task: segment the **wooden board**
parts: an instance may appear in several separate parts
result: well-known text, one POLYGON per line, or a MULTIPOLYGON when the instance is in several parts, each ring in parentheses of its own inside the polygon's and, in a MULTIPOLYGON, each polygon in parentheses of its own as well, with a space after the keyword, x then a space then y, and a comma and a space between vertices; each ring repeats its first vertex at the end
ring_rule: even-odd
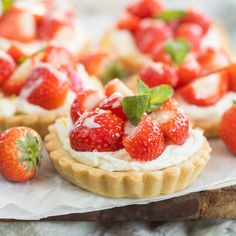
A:
MULTIPOLYGON (((209 219, 236 219, 236 186, 235 186, 225 188, 216 190, 193 193, 183 196, 159 202, 152 203, 144 205, 134 205, 87 213, 77 214, 73 214, 51 217, 43 219, 41 220, 52 221, 132 221, 136 220, 149 221, 163 221, 186 220, 209 219)), ((13 221, 11 220, 6 220, 2 219, 1 221, 13 221)))

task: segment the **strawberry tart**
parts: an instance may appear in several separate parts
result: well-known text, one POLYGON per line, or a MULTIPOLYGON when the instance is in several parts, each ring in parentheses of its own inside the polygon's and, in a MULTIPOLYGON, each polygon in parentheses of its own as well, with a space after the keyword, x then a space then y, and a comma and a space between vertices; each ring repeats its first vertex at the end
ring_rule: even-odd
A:
POLYGON ((7 52, 16 60, 21 60, 21 56, 29 56, 43 48, 49 43, 53 42, 53 43, 67 48, 74 56, 79 57, 88 51, 90 44, 87 34, 82 24, 77 19, 73 8, 68 0, 59 1, 57 0, 33 1, 17 0, 18 1, 9 0, 7 1, 2 1, 2 4, 0 20, 0 49, 7 52))
POLYGON ((129 89, 119 80, 109 81, 105 89, 104 97, 99 96, 96 91, 90 90, 78 94, 71 107, 71 116, 58 119, 55 124, 49 127, 49 133, 46 137, 46 146, 55 167, 61 176, 76 185, 84 189, 101 195, 118 198, 122 197, 137 198, 146 198, 175 192, 183 189, 192 183, 197 177, 206 164, 209 158, 210 148, 208 142, 199 129, 192 129, 186 116, 172 96, 174 90, 168 85, 161 85, 149 89, 142 81, 138 80, 138 95, 133 95, 129 89))
POLYGON ((21 62, 16 63, 10 54, 0 50, 0 88, 1 92, 0 103, 0 132, 14 126, 25 126, 33 128, 39 132, 43 137, 47 132, 47 126, 55 121, 56 118, 66 114, 77 93, 89 88, 94 88, 99 89, 100 83, 97 79, 89 76, 82 65, 77 63, 73 55, 65 48, 51 44, 46 47, 42 50, 30 56, 22 58, 21 62))

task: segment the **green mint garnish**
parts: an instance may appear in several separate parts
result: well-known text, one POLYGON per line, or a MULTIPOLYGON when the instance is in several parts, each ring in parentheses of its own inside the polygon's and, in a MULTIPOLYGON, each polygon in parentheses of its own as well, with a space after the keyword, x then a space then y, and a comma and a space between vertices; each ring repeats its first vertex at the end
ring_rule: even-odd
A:
POLYGON ((142 116, 145 112, 151 112, 155 111, 167 100, 173 95, 173 90, 169 85, 165 85, 165 84, 152 88, 150 88, 140 80, 138 79, 137 84, 138 82, 138 88, 137 88, 139 95, 125 97, 122 102, 122 107, 124 112, 127 116, 129 120, 133 125, 137 125, 142 116))
POLYGON ((164 11, 158 14, 155 18, 160 19, 167 22, 176 20, 180 20, 184 18, 186 15, 186 11, 180 10, 168 10, 164 11))
POLYGON ((14 1, 15 0, 1 0, 2 12, 5 13, 10 10, 13 5, 14 1))
POLYGON ((171 59, 174 63, 178 65, 182 63, 186 57, 190 50, 190 47, 188 42, 184 39, 178 39, 176 40, 169 40, 165 42, 164 47, 165 51, 170 55, 171 59))

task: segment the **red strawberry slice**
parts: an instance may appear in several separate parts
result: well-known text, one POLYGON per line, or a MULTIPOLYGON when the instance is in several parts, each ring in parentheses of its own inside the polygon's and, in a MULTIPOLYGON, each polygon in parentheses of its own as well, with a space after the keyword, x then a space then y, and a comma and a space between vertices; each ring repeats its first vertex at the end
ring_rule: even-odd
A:
POLYGON ((5 94, 7 95, 11 95, 13 94, 18 95, 25 84, 27 79, 31 73, 33 69, 33 68, 38 60, 36 58, 32 57, 33 58, 29 58, 19 65, 11 76, 4 84, 2 89, 5 94))
POLYGON ((143 82, 151 88, 162 84, 167 84, 175 88, 178 82, 178 78, 177 75, 176 70, 168 65, 161 63, 153 63, 143 68, 140 73, 140 77, 143 82))
POLYGON ((189 124, 188 120, 185 114, 181 112, 172 110, 166 110, 164 111, 159 111, 151 114, 151 116, 154 120, 158 122, 165 136, 165 138, 168 143, 172 143, 178 145, 182 145, 186 140, 188 136, 189 124))
POLYGON ((124 97, 127 96, 132 96, 133 94, 133 93, 121 80, 117 79, 114 79, 110 81, 105 85, 104 90, 106 96, 110 96, 114 93, 117 92, 121 93, 124 97))
POLYGON ((187 59, 183 64, 181 64, 177 70, 178 77, 179 79, 178 83, 178 87, 180 87, 188 84, 194 80, 198 77, 200 76, 201 71, 201 67, 197 60, 193 58, 189 58, 191 59, 187 59))
POLYGON ((228 78, 226 73, 224 72, 217 72, 219 73, 214 73, 207 76, 201 78, 188 85, 185 86, 180 89, 180 94, 186 102, 199 106, 209 106, 214 104, 221 99, 222 96, 227 92, 228 88, 228 78))
POLYGON ((153 50, 152 56, 152 60, 153 58, 154 62, 158 62, 170 65, 172 65, 172 60, 170 56, 170 54, 166 53, 165 49, 162 47, 157 47, 157 48, 153 50))
POLYGON ((150 161, 156 159, 163 152, 165 148, 164 135, 157 122, 153 120, 148 116, 144 115, 146 116, 143 116, 137 127, 133 127, 129 122, 126 125, 125 130, 127 134, 124 136, 123 140, 123 144, 125 148, 126 151, 128 152, 132 159, 140 161, 150 161))
POLYGON ((78 94, 74 100, 72 104, 70 112, 72 120, 74 123, 84 112, 88 111, 92 111, 99 106, 100 101, 104 98, 100 95, 98 91, 91 90, 87 90, 78 94))
POLYGON ((16 40, 21 42, 26 43, 30 42, 36 39, 36 27, 34 17, 26 11, 23 11, 25 10, 14 7, 13 7, 1 18, 0 23, 0 37, 4 37, 12 40, 16 40))
POLYGON ((51 109, 55 109, 63 105, 65 101, 68 91, 69 87, 69 83, 66 76, 51 65, 44 63, 42 63, 37 65, 27 80, 26 84, 20 95, 25 98, 31 103, 42 107, 49 110, 51 109))
POLYGON ((117 151, 123 147, 122 143, 122 139, 124 132, 124 122, 121 118, 110 112, 106 111, 96 110, 97 111, 88 112, 84 113, 75 124, 70 134, 70 143, 72 148, 77 151, 96 151, 100 152, 111 151, 117 151))
POLYGON ((8 54, 3 51, 0 51, 0 86, 9 78, 14 71, 16 67, 16 65, 12 57, 8 54))
POLYGON ((176 38, 179 39, 183 38, 187 40, 191 47, 193 51, 198 51, 200 47, 203 34, 202 28, 199 25, 191 23, 182 23, 184 24, 180 24, 176 30, 175 35, 176 38))
POLYGON ((206 34, 209 29, 211 25, 211 20, 205 15, 195 10, 192 10, 192 9, 188 11, 184 19, 183 18, 183 22, 188 23, 193 23, 199 25, 202 29, 204 34, 206 34))
POLYGON ((153 55, 152 54, 154 49, 157 50, 156 48, 162 47, 163 44, 165 40, 171 36, 171 32, 170 28, 167 24, 162 21, 155 20, 151 19, 141 21, 134 35, 135 40, 137 45, 141 52, 149 54, 153 55))
POLYGON ((140 19, 134 15, 130 14, 131 13, 127 13, 120 19, 119 20, 116 25, 118 29, 125 30, 127 30, 133 33, 134 32, 135 32, 139 25, 140 19))
POLYGON ((167 111, 182 111, 179 104, 175 99, 171 98, 167 100, 158 110, 158 112, 167 111))
POLYGON ((24 51, 19 47, 20 46, 16 44, 12 44, 7 50, 7 53, 13 58, 16 63, 18 63, 20 59, 25 57, 26 55, 24 51))
POLYGON ((109 110, 113 112, 115 114, 120 117, 124 120, 127 120, 127 117, 123 111, 122 107, 122 103, 123 95, 117 91, 110 96, 102 101, 100 104, 99 108, 105 110, 109 110))
POLYGON ((162 11, 163 11, 163 7, 160 5, 159 1, 153 0, 140 0, 135 3, 130 5, 127 7, 127 11, 136 16, 140 18, 151 18, 153 17, 162 11))
POLYGON ((232 64, 226 68, 226 72, 228 73, 229 79, 229 89, 232 91, 236 92, 236 64, 232 64))

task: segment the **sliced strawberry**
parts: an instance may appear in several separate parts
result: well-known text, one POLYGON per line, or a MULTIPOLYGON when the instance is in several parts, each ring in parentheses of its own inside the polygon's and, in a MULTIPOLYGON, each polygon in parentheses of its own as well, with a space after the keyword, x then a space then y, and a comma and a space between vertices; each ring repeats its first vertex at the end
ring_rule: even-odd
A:
POLYGON ((110 96, 114 93, 117 92, 121 93, 124 97, 127 96, 132 96, 133 94, 133 93, 121 80, 117 79, 114 79, 110 81, 105 85, 104 90, 106 96, 110 96))
POLYGON ((75 65, 75 59, 71 53, 65 48, 60 46, 52 45, 51 45, 47 47, 43 52, 44 55, 42 59, 43 62, 48 62, 58 67, 61 66, 71 66, 75 65))
POLYGON ((36 39, 36 27, 34 17, 26 11, 23 11, 25 10, 14 7, 13 7, 1 18, 0 23, 0 37, 4 37, 12 40, 16 40, 25 43, 30 42, 36 39))
POLYGON ((18 63, 20 59, 26 56, 26 55, 20 47, 15 44, 13 44, 8 48, 7 52, 14 60, 17 64, 18 63))
POLYGON ((158 111, 154 113, 151 114, 152 119, 153 119, 158 122, 165 136, 165 138, 168 143, 172 143, 178 145, 182 145, 186 140, 188 136, 189 124, 188 120, 185 114, 184 113, 172 110, 167 110, 163 111, 158 111))
POLYGON ((9 78, 14 71, 16 67, 16 65, 13 59, 10 55, 3 51, 0 51, 0 86, 9 78))
POLYGON ((172 61, 170 56, 171 55, 167 53, 163 47, 157 47, 157 48, 153 50, 152 54, 152 58, 154 61, 155 62, 160 62, 165 64, 172 65, 172 61))
POLYGON ((2 89, 5 94, 7 95, 11 95, 13 94, 18 95, 25 84, 28 77, 31 73, 37 61, 36 58, 31 57, 33 58, 29 58, 19 65, 11 76, 4 84, 2 89))
POLYGON ((126 125, 125 130, 126 134, 123 139, 123 144, 125 148, 126 151, 128 152, 132 159, 140 161, 150 161, 156 159, 163 152, 165 148, 164 135, 157 122, 153 120, 148 116, 144 115, 146 116, 143 116, 137 127, 133 127, 129 122, 126 125))
POLYGON ((188 11, 184 19, 183 18, 183 22, 188 23, 193 23, 199 25, 202 29, 204 34, 206 34, 209 29, 211 25, 211 20, 205 15, 197 11, 191 9, 191 10, 188 11))
POLYGON ((178 83, 178 87, 180 87, 188 84, 198 77, 200 76, 201 71, 201 67, 197 60, 193 58, 189 58, 191 59, 187 59, 183 64, 181 64, 177 70, 178 77, 179 79, 178 83))
POLYGON ((124 132, 124 122, 121 118, 110 112, 106 111, 96 110, 97 111, 88 112, 84 113, 75 124, 70 134, 70 143, 73 150, 80 151, 96 151, 100 152, 111 151, 115 151, 120 149, 123 147, 122 143, 122 139, 124 132))
POLYGON ((154 49, 157 50, 158 47, 161 47, 165 40, 171 36, 171 32, 170 28, 167 24, 162 21, 160 21, 152 19, 148 19, 141 22, 140 22, 139 26, 136 31, 134 35, 135 40, 137 45, 141 52, 149 54, 153 55, 152 54, 154 49))
POLYGON ((199 106, 209 106, 214 104, 221 99, 222 96, 227 92, 228 88, 228 78, 226 73, 224 72, 217 72, 219 73, 214 73, 207 76, 201 78, 197 80, 192 83, 181 88, 179 92, 186 102, 199 106))
POLYGON ((140 18, 151 18, 153 17, 162 11, 163 11, 163 7, 160 5, 159 1, 155 0, 140 0, 135 3, 130 5, 127 7, 127 11, 136 16, 140 18))
POLYGON ((191 23, 182 23, 184 24, 180 24, 178 28, 176 29, 175 36, 178 39, 183 38, 187 40, 190 45, 192 49, 192 50, 197 51, 199 50, 201 43, 201 41, 203 34, 202 28, 199 25, 191 23))
POLYGON ((135 32, 139 25, 140 19, 134 15, 130 14, 131 13, 127 13, 120 19, 119 20, 116 25, 118 29, 125 30, 127 30, 133 33, 134 32, 135 32))
POLYGON ((44 63, 42 63, 37 65, 27 80, 24 88, 21 92, 20 96, 25 98, 31 103, 42 107, 49 110, 51 109, 55 109, 63 105, 65 101, 68 91, 69 87, 69 83, 66 76, 51 65, 44 63))
POLYGON ((99 104, 103 98, 98 92, 99 91, 90 90, 86 90, 78 94, 77 95, 72 104, 70 112, 71 117, 73 122, 75 122, 84 112, 88 111, 92 111, 99 106, 99 104))
POLYGON ((141 70, 140 75, 141 80, 151 88, 162 84, 167 84, 175 88, 178 82, 178 78, 177 75, 176 70, 168 65, 161 63, 153 63, 145 67, 141 70))
POLYGON ((103 100, 100 104, 99 108, 105 110, 109 110, 113 113, 120 117, 124 120, 127 120, 127 117, 123 111, 122 107, 122 103, 123 95, 117 91, 110 96, 103 100))
POLYGON ((232 91, 236 92, 236 64, 233 64, 229 65, 226 69, 227 75, 228 73, 229 81, 229 89, 232 91))
POLYGON ((167 111, 181 111, 180 105, 179 104, 175 99, 171 98, 167 100, 158 110, 158 112, 167 111))

